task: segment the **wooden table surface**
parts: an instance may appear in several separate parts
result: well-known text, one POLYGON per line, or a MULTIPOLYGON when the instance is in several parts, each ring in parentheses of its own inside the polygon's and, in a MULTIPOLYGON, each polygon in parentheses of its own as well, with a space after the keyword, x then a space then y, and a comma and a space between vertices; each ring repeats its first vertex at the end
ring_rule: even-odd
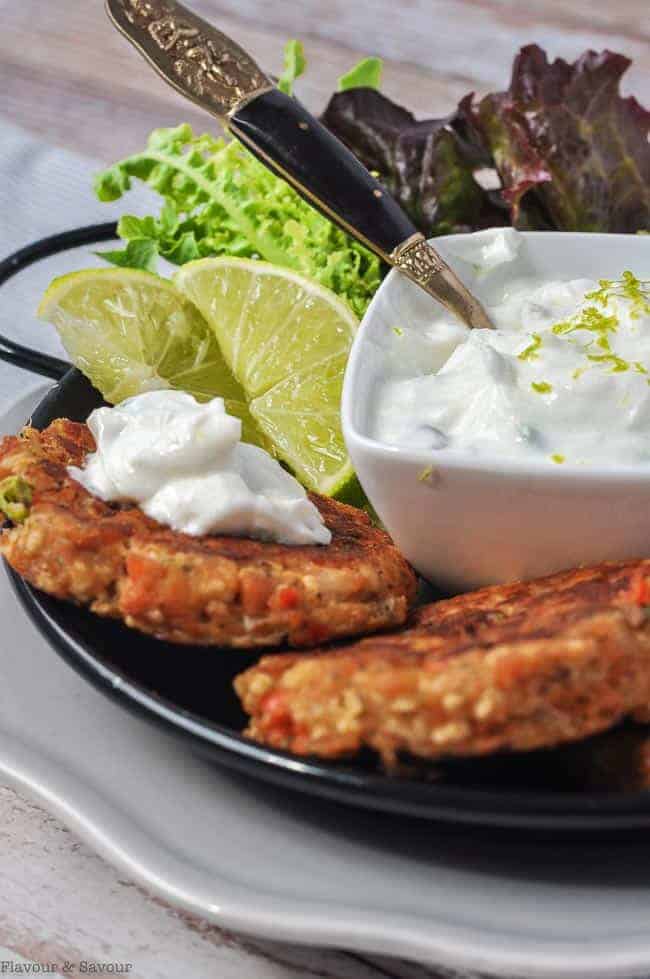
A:
MULTIPOLYGON (((310 66, 299 93, 313 110, 323 107, 339 76, 364 54, 379 54, 385 59, 384 91, 421 115, 445 115, 466 92, 496 90, 506 84, 513 56, 519 46, 536 40, 554 56, 573 58, 587 47, 618 49, 635 59, 625 89, 650 104, 650 6, 646 0, 546 0, 537 3, 507 0, 194 0, 193 7, 243 43, 269 72, 280 72, 284 40, 297 36, 305 42, 310 66)), ((48 814, 5 787, 0 789, 0 967, 3 961, 64 962, 131 962, 133 979, 329 977, 339 979, 422 978, 436 974, 418 967, 342 953, 322 952, 242 939, 163 905, 120 876, 48 814)), ((0 114, 55 143, 109 162, 138 149, 151 128, 187 120, 202 128, 210 121, 160 82, 110 27, 97 0, 0 0, 0 114)))
MULTIPOLYGON (((396 0, 193 0, 193 7, 243 42, 264 68, 277 74, 281 70, 283 45, 290 36, 304 40, 309 61, 308 73, 300 85, 300 95, 313 110, 322 108, 335 86, 336 78, 369 52, 385 58, 385 92, 420 115, 445 115, 467 91, 497 90, 507 82, 514 53, 522 44, 537 41, 555 56, 574 58, 587 47, 619 49, 634 59, 627 87, 650 104, 650 3, 639 0, 396 0)), ((0 0, 3 28, 0 34, 0 84, 2 113, 53 141, 109 162, 140 148, 149 129, 189 120, 201 129, 211 121, 156 78, 133 50, 108 24, 98 0, 55 0, 0 0)))

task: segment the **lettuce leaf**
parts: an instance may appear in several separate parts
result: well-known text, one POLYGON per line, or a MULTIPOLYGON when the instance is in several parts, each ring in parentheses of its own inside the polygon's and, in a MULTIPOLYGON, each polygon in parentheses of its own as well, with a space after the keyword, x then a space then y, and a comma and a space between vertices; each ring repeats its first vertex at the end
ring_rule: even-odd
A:
POLYGON ((127 241, 126 248, 119 250, 109 250, 94 253, 112 264, 119 266, 143 270, 155 273, 157 269, 158 249, 156 242, 150 238, 136 238, 127 241))
POLYGON ((650 114, 632 97, 622 98, 618 86, 631 61, 618 53, 586 51, 573 65, 559 59, 549 64, 545 52, 536 45, 524 46, 515 60, 509 90, 484 97, 476 111, 475 120, 493 157, 503 185, 503 195, 511 209, 513 223, 519 227, 546 227, 570 231, 633 232, 650 228, 650 114))
POLYGON ((559 59, 550 64, 543 49, 533 44, 522 49, 515 61, 509 90, 487 96, 476 106, 471 94, 462 100, 455 113, 445 118, 416 121, 411 113, 371 88, 352 87, 331 97, 322 120, 380 178, 425 235, 480 229, 491 224, 512 223, 519 228, 618 232, 632 232, 650 229, 650 114, 632 97, 622 98, 618 85, 630 62, 623 55, 587 51, 573 65, 559 59), (501 190, 486 190, 480 182, 480 170, 497 171, 501 190))
MULTIPOLYGON (((381 60, 366 58, 343 76, 323 115, 323 121, 386 186, 426 236, 512 223, 518 228, 622 232, 650 230, 650 114, 633 98, 620 96, 619 83, 630 62, 620 54, 587 52, 572 65, 560 59, 550 63, 541 47, 523 47, 515 61, 509 90, 487 96, 477 104, 470 93, 447 118, 420 120, 379 92, 381 60), (480 173, 497 176, 498 189, 488 189, 480 173)), ((142 180, 161 195, 163 205, 158 217, 123 216, 118 229, 126 247, 101 253, 106 260, 118 265, 154 270, 160 257, 179 265, 202 256, 227 255, 261 258, 312 277, 346 299, 358 317, 363 314, 385 271, 377 258, 308 205, 288 185, 267 170, 239 144, 194 134, 188 125, 153 131, 144 150, 103 171, 95 181, 99 199, 109 201, 123 197, 134 179, 142 180)), ((294 39, 285 48, 285 69, 279 83, 289 94, 306 65, 302 44, 294 39)))
POLYGON ((306 62, 303 45, 300 41, 295 39, 290 41, 285 45, 284 58, 284 70, 278 81, 278 88, 286 94, 292 95, 295 81, 304 73, 306 66, 306 62))
POLYGON ((353 88, 362 87, 377 89, 380 88, 383 65, 382 60, 376 57, 369 57, 363 59, 349 71, 338 79, 338 91, 342 92, 353 88))
POLYGON ((336 93, 331 99, 322 118, 325 125, 353 151, 369 170, 373 171, 425 235, 444 234, 509 223, 507 208, 500 200, 482 188, 473 175, 479 168, 492 166, 492 160, 474 131, 474 122, 462 102, 455 113, 445 118, 416 121, 414 115, 371 87, 359 87, 336 93))
POLYGON ((271 173, 236 141, 226 142, 207 135, 195 136, 189 124, 170 129, 157 129, 150 135, 146 148, 97 175, 94 186, 100 201, 119 200, 131 187, 133 178, 142 181, 159 193, 165 203, 158 218, 125 215, 117 228, 126 245, 124 250, 104 252, 102 257, 115 264, 147 263, 139 266, 151 269, 158 255, 177 265, 204 256, 229 255, 260 258, 310 276, 347 301, 357 316, 362 316, 382 277, 380 260, 304 202, 286 183, 271 173))

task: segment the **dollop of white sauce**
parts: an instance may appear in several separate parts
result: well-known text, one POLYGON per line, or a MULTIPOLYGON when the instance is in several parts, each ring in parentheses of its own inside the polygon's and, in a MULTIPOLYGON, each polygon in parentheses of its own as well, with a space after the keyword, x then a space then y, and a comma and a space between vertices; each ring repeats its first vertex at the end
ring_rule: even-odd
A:
POLYGON ((87 456, 83 468, 70 467, 68 473, 92 494, 107 502, 135 502, 151 519, 192 536, 219 534, 253 537, 289 545, 328 544, 332 536, 302 486, 263 449, 241 442, 241 421, 227 413, 221 397, 203 404, 181 391, 166 390, 148 392, 129 399, 114 407, 96 409, 87 421, 96 442, 96 451, 87 456))
POLYGON ((650 462, 650 315, 624 295, 609 297, 606 307, 586 295, 600 287, 590 279, 539 281, 519 275, 504 276, 504 263, 516 262, 522 238, 513 229, 496 229, 476 234, 453 246, 457 256, 491 269, 501 266, 499 274, 507 283, 495 301, 485 304, 496 330, 469 330, 443 313, 425 329, 414 325, 399 331, 391 343, 388 376, 377 389, 372 435, 382 442, 425 450, 461 451, 488 458, 534 458, 556 463, 627 465, 650 462), (590 309, 612 319, 608 328, 588 328, 590 309))

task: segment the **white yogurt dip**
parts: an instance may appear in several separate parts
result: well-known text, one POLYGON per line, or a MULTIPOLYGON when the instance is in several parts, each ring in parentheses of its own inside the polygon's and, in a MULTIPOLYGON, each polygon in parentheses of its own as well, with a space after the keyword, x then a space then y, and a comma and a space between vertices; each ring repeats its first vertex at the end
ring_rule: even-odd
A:
POLYGON ((331 536, 314 504, 308 498, 302 486, 264 450, 241 442, 241 421, 227 413, 221 397, 201 405, 190 395, 177 390, 152 391, 129 399, 114 407, 94 410, 87 421, 98 449, 87 457, 83 468, 69 467, 69 474, 92 494, 107 502, 128 501, 137 503, 146 514, 158 522, 189 535, 219 534, 248 536, 290 545, 329 544, 331 536))
POLYGON ((462 451, 489 458, 534 458, 555 463, 626 465, 650 462, 650 283, 640 282, 628 273, 610 284, 584 279, 534 280, 517 271, 520 240, 513 229, 497 229, 473 235, 453 246, 454 254, 479 267, 486 283, 495 269, 506 284, 485 304, 496 330, 469 330, 443 312, 425 329, 395 329, 390 357, 396 368, 381 384, 376 393, 372 435, 382 442, 425 450, 462 451), (504 276, 504 263, 512 263, 513 276, 504 276))

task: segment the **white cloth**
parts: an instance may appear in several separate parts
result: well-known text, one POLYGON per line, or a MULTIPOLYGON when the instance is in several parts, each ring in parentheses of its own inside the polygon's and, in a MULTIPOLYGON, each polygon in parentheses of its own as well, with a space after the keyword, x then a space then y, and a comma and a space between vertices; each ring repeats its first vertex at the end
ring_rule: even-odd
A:
MULTIPOLYGON (((153 196, 146 188, 136 187, 124 200, 105 205, 96 199, 92 186, 93 174, 115 160, 97 161, 45 144, 32 135, 0 119, 0 257, 4 258, 13 251, 39 238, 79 226, 114 220, 125 212, 140 214, 152 213, 153 196)), ((104 262, 93 255, 91 246, 47 259, 18 274, 0 288, 0 332, 29 346, 65 357, 53 328, 37 320, 34 310, 52 277, 81 268, 103 266, 104 262)), ((20 394, 41 383, 37 377, 0 361, 0 411, 20 394)), ((97 249, 109 248, 110 244, 100 244, 97 249)))

